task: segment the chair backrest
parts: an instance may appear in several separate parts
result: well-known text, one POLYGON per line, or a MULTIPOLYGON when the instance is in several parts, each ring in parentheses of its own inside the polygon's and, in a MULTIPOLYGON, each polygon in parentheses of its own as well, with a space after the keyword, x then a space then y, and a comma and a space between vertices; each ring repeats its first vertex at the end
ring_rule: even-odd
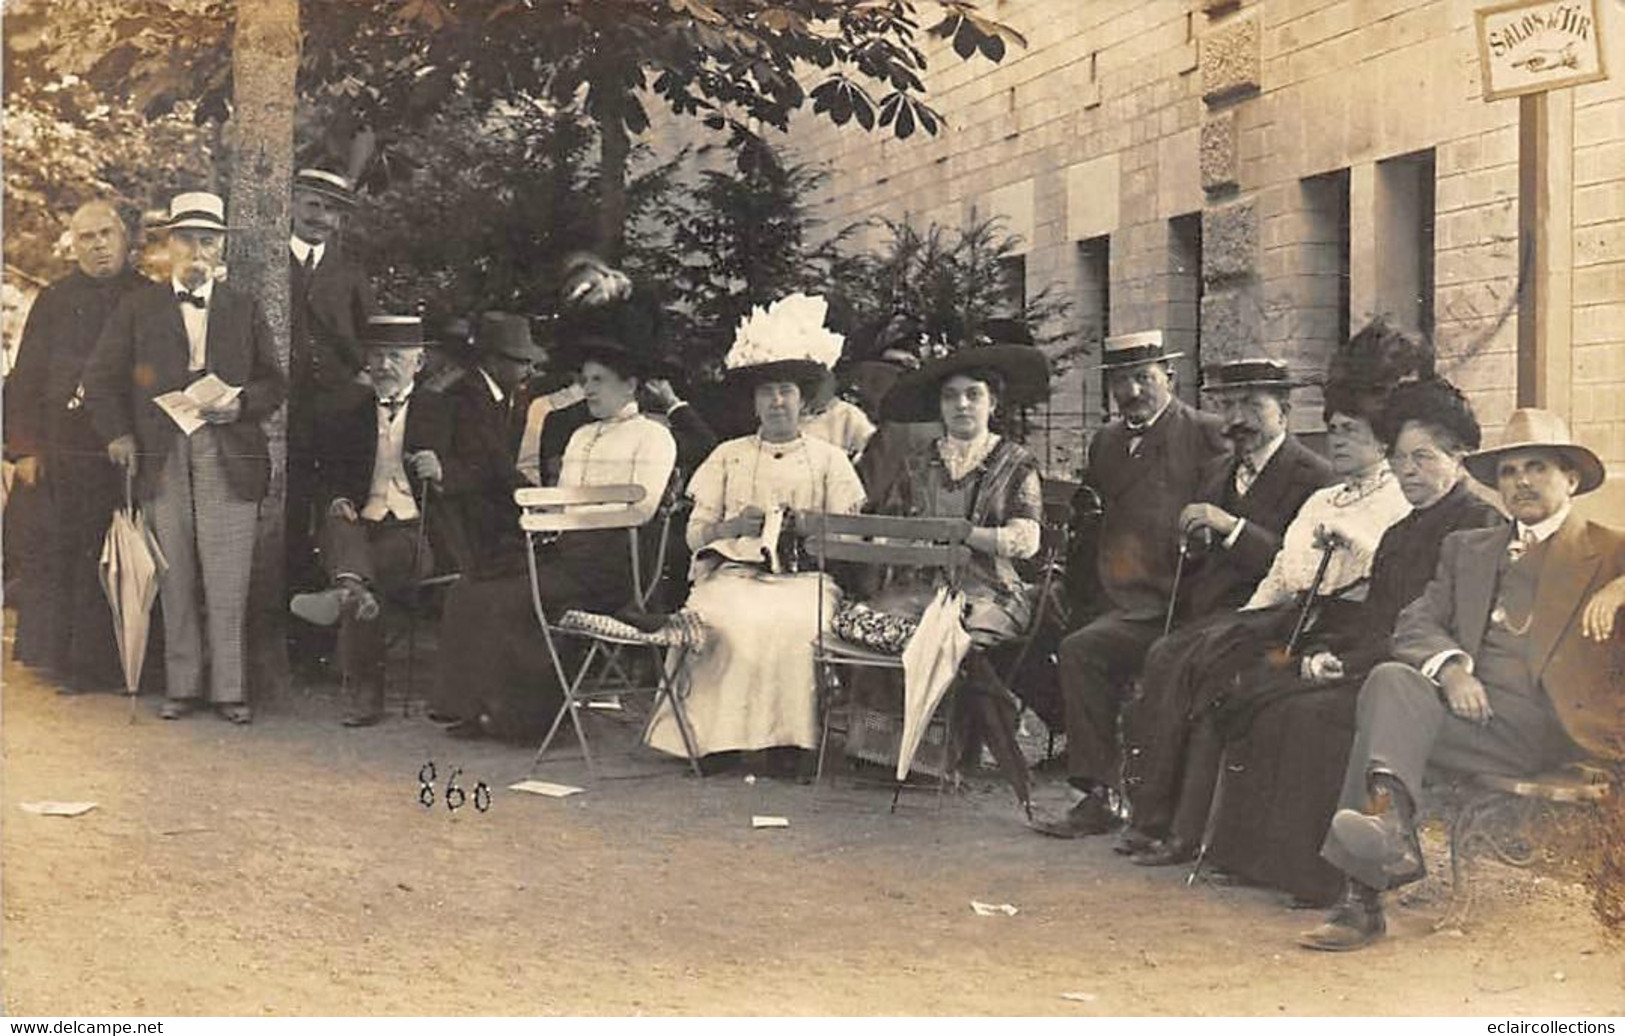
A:
POLYGON ((934 567, 948 570, 951 583, 970 561, 971 550, 965 543, 973 528, 968 520, 961 518, 932 518, 834 514, 825 512, 803 511, 796 514, 797 531, 803 537, 807 551, 817 559, 821 570, 830 561, 902 567, 934 567))
POLYGON ((556 487, 526 487, 514 491, 514 499, 521 512, 519 525, 527 534, 550 533, 595 529, 634 528, 643 523, 631 506, 644 500, 645 488, 635 484, 616 485, 556 487))

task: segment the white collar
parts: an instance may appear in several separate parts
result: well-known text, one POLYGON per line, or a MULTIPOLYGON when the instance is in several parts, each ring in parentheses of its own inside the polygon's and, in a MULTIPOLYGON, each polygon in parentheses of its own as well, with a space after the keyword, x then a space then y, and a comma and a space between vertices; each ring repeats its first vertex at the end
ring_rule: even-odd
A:
POLYGON ((184 293, 197 295, 203 299, 206 305, 212 300, 213 278, 209 278, 196 290, 190 289, 177 279, 172 276, 172 284, 174 291, 177 295, 184 293))
POLYGON ((946 434, 937 440, 938 455, 952 480, 958 481, 985 461, 1001 439, 998 435, 985 431, 973 440, 960 440, 946 434))
POLYGON ((325 253, 325 243, 319 244, 308 242, 294 234, 290 239, 290 248, 293 255, 302 266, 307 261, 307 257, 313 256, 312 265, 319 265, 325 253))
POLYGON ((409 399, 412 394, 415 387, 415 381, 408 381, 405 386, 396 396, 390 397, 385 397, 377 394, 377 389, 374 385, 375 398, 378 403, 382 403, 388 401, 399 401, 403 402, 409 399))
POLYGON ((627 403, 615 413, 606 418, 601 419, 601 423, 610 424, 616 424, 624 422, 638 416, 640 412, 635 398, 627 403))
POLYGON ((483 378, 494 401, 499 403, 505 401, 506 396, 500 386, 497 382, 483 366, 478 368, 478 371, 483 378))
POLYGON ((1516 538, 1522 539, 1525 531, 1532 534, 1535 543, 1543 543, 1555 533, 1567 519, 1571 510, 1571 502, 1565 501, 1558 511, 1546 519, 1532 526, 1526 525, 1520 521, 1515 522, 1516 538))
POLYGON ((1263 470, 1284 443, 1286 435, 1285 430, 1258 449, 1248 452, 1247 457, 1253 465, 1255 475, 1263 470))

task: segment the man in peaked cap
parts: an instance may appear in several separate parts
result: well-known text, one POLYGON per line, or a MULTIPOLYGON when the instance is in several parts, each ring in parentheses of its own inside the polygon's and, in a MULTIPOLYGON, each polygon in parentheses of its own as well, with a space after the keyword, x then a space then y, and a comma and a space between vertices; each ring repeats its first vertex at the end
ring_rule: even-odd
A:
POLYGON ((1104 507, 1096 567, 1111 609, 1061 642, 1059 669, 1065 706, 1069 781, 1080 798, 1063 817, 1037 822, 1039 832, 1066 839, 1104 833, 1117 825, 1111 801, 1121 766, 1117 735, 1117 718, 1149 646, 1162 634, 1178 557, 1181 512, 1200 495, 1203 472, 1230 453, 1220 417, 1195 410, 1174 396, 1171 360, 1183 354, 1166 350, 1160 330, 1106 338, 1100 367, 1120 414, 1089 443, 1087 481, 1098 494, 1104 507))
POLYGON ((433 489, 452 497, 467 488, 468 474, 452 451, 452 402, 438 393, 414 390, 427 344, 419 317, 382 315, 369 318, 362 339, 371 391, 343 409, 322 414, 319 430, 322 447, 318 500, 322 507, 321 555, 331 588, 294 596, 290 606, 295 615, 317 625, 340 625, 340 661, 352 698, 345 726, 371 726, 382 718, 385 693, 383 610, 387 597, 430 575, 436 564, 425 524, 441 499, 429 500, 433 489))
POLYGON ((292 232, 289 242, 291 319, 286 516, 287 578, 298 589, 318 585, 323 579, 314 554, 314 532, 321 520, 313 500, 317 481, 315 433, 323 408, 344 409, 368 395, 360 380, 365 361, 359 337, 376 305, 366 272, 354 259, 340 252, 338 236, 356 201, 354 187, 344 175, 307 167, 295 173, 292 195, 292 232))
POLYGON ((255 299, 215 279, 227 231, 223 200, 209 192, 188 192, 173 197, 165 227, 172 279, 130 292, 109 318, 84 373, 87 406, 110 459, 129 473, 168 565, 161 580, 168 696, 160 715, 178 720, 207 700, 232 723, 248 724, 253 716, 246 700, 245 625, 258 510, 270 482, 270 451, 261 423, 283 403, 286 389, 268 322, 255 299), (173 416, 157 400, 190 389, 197 398, 199 426, 173 416), (210 375, 228 388, 210 395, 198 383, 210 375))
POLYGON ((1426 876, 1415 824, 1423 773, 1431 765, 1472 773, 1527 776, 1587 755, 1615 763, 1625 760, 1625 640, 1617 620, 1625 601, 1625 534, 1571 514, 1571 498, 1601 486, 1605 469, 1593 451, 1572 442, 1561 418, 1543 409, 1520 409, 1510 417, 1500 446, 1470 454, 1465 463, 1473 478, 1496 489, 1514 520, 1509 526, 1459 531, 1445 538, 1436 574, 1421 596, 1402 612, 1393 633, 1393 659, 1372 669, 1359 694, 1355 735, 1339 804, 1320 854, 1349 877, 1345 897, 1323 924, 1299 939, 1307 949, 1358 950, 1385 934, 1381 894, 1426 876))

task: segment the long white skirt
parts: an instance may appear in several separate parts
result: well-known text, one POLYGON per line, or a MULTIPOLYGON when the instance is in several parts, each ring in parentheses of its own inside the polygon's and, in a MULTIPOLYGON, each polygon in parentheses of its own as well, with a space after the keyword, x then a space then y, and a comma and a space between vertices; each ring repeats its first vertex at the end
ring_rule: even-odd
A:
MULTIPOLYGON (((838 602, 838 592, 832 581, 821 582, 816 574, 769 575, 741 566, 721 566, 695 586, 686 605, 698 613, 708 630, 705 647, 688 655, 685 708, 700 755, 733 750, 750 751, 782 746, 816 749, 819 729, 812 644, 818 633, 820 592, 824 593, 823 613, 826 629, 838 602)), ((651 721, 645 740, 652 748, 675 755, 685 756, 682 735, 668 705, 663 705, 651 721)))

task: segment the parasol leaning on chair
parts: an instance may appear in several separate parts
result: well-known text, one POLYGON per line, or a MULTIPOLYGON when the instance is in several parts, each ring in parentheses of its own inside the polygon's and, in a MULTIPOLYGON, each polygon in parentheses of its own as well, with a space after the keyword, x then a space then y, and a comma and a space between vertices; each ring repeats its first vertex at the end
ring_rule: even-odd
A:
POLYGON ((134 505, 130 474, 126 473, 125 506, 115 512, 104 542, 98 570, 99 579, 110 609, 133 720, 137 693, 147 648, 151 608, 158 593, 160 579, 168 565, 144 516, 134 505))

